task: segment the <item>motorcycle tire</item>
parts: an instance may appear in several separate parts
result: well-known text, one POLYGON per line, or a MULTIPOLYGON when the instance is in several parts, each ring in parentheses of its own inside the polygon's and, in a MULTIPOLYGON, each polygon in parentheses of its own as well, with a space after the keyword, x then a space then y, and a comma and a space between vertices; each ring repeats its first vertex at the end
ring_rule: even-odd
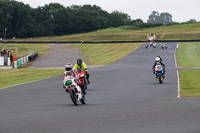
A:
POLYGON ((161 75, 159 75, 159 83, 162 84, 163 82, 161 75))
POLYGON ((86 102, 85 97, 84 95, 81 100, 80 98, 80 101, 82 104, 86 104, 85 100, 86 102))
POLYGON ((77 107, 78 103, 77 96, 76 97, 76 92, 72 90, 69 90, 70 95, 71 99, 75 106, 76 105, 77 107))

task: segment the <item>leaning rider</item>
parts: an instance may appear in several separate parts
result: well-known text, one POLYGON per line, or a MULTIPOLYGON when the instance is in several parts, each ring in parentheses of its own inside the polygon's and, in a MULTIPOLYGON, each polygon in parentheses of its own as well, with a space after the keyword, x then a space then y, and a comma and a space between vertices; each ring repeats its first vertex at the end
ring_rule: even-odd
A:
MULTIPOLYGON (((69 64, 65 65, 65 71, 63 75, 63 80, 65 77, 66 76, 73 76, 74 77, 76 82, 78 81, 77 76, 73 70, 73 65, 71 63, 67 63, 69 64)), ((81 88, 84 94, 86 94, 85 88, 83 88, 85 87, 81 88)), ((65 88, 64 84, 63 87, 64 88, 65 88)), ((66 91, 67 92, 68 92, 67 88, 66 91)))
POLYGON ((155 59, 155 60, 154 64, 152 68, 154 75, 155 73, 155 66, 158 65, 162 65, 163 66, 164 76, 165 74, 165 64, 161 61, 161 57, 158 57, 158 55, 155 59))
POLYGON ((90 76, 88 72, 87 65, 81 60, 83 59, 77 59, 77 64, 74 65, 74 69, 76 69, 80 68, 84 69, 86 76, 88 84, 90 84, 89 77, 90 76))

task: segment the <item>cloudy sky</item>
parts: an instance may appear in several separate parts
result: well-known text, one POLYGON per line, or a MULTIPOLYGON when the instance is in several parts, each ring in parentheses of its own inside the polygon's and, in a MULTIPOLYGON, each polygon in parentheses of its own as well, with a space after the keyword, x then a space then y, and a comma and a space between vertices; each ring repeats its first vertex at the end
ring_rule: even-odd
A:
POLYGON ((171 14, 173 18, 173 21, 178 22, 183 22, 187 21, 191 19, 195 19, 200 22, 200 0, 16 0, 30 5, 31 7, 35 8, 39 6, 44 6, 45 4, 54 3, 59 3, 65 6, 65 7, 73 5, 83 5, 85 4, 96 5, 102 8, 101 9, 106 11, 110 13, 115 10, 120 11, 127 14, 132 17, 130 18, 133 19, 137 19, 139 18, 146 22, 148 18, 152 11, 156 11, 160 13, 167 12, 171 14))

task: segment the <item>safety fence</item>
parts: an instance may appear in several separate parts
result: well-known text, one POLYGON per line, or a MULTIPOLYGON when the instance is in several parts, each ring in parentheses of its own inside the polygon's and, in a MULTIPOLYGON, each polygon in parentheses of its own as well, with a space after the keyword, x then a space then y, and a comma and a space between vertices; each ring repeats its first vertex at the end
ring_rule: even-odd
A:
POLYGON ((35 57, 38 57, 38 52, 35 52, 31 53, 28 55, 24 57, 22 57, 16 61, 13 62, 13 68, 17 68, 24 64, 25 63, 29 63, 27 62, 33 61, 37 58, 35 57))

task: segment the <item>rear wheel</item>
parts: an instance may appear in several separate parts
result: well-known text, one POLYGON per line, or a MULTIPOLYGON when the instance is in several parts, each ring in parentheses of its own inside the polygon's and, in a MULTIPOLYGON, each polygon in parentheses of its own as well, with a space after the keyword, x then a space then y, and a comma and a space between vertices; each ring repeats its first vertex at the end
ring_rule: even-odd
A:
POLYGON ((78 103, 76 93, 74 90, 69 90, 70 95, 71 99, 75 106, 76 105, 77 107, 78 103))

